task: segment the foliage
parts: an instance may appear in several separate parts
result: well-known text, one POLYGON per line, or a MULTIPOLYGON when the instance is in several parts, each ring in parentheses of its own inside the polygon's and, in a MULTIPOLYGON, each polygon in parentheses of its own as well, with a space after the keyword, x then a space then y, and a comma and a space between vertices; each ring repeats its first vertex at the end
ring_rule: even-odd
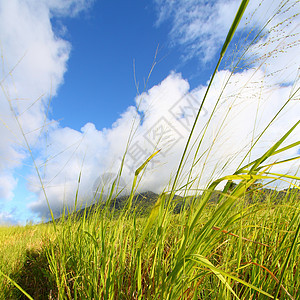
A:
MULTIPOLYGON (((142 235, 150 217, 138 217, 132 214, 127 217, 109 218, 101 214, 96 214, 89 218, 83 218, 76 222, 70 219, 58 224, 56 234, 51 224, 13 228, 1 227, 0 232, 5 240, 9 240, 12 246, 23 245, 18 253, 15 248, 1 247, 1 270, 9 275, 35 299, 47 299, 51 294, 52 299, 134 299, 140 297, 144 299, 210 299, 231 299, 230 293, 235 293, 240 299, 264 299, 257 289, 272 295, 278 283, 284 260, 293 240, 299 219, 300 194, 293 189, 280 192, 259 190, 252 195, 251 205, 243 195, 228 209, 229 194, 219 202, 210 202, 198 218, 192 230, 188 227, 191 219, 198 213, 188 209, 178 214, 168 213, 163 226, 161 226, 163 196, 156 216, 148 232, 142 235), (226 217, 215 222, 221 208, 226 210, 226 217), (8 260, 4 257, 6 252, 15 255, 8 260), (249 288, 250 284, 256 288, 249 288)), ((299 291, 299 242, 293 250, 280 290, 280 299, 297 298, 299 291)), ((13 299, 21 294, 7 280, 1 281, 2 299, 13 299)))

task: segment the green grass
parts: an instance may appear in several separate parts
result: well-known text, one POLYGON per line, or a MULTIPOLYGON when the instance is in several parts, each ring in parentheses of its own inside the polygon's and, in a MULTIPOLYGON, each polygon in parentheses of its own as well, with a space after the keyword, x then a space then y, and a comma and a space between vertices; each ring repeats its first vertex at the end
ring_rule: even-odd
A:
MULTIPOLYGON (((47 264, 45 260, 41 265, 39 261, 46 245, 48 244, 50 238, 54 238, 53 233, 54 233, 52 225, 44 225, 32 225, 8 227, 2 226, 0 228, 0 271, 2 272, 11 279, 18 282, 23 286, 29 287, 32 282, 37 282, 41 280, 40 275, 47 264)), ((22 295, 19 290, 14 288, 14 286, 6 277, 0 276, 0 299, 17 299, 22 295)))
MULTIPOLYGON (((234 292, 240 299, 265 299, 262 292, 273 296, 288 253, 290 249, 299 223, 300 195, 294 189, 285 192, 285 196, 279 200, 276 192, 264 197, 260 191, 253 192, 251 202, 242 195, 227 212, 226 217, 215 223, 219 210, 231 197, 226 195, 220 203, 209 203, 202 212, 191 229, 190 220, 196 215, 199 204, 195 204, 195 212, 188 209, 177 215, 169 213, 165 217, 163 227, 161 223, 164 211, 162 206, 158 206, 157 214, 146 234, 143 234, 151 216, 142 218, 131 215, 114 219, 107 218, 103 214, 76 221, 69 219, 58 225, 55 233, 52 224, 21 227, 1 227, 0 232, 2 244, 0 260, 2 272, 8 275, 35 299, 47 299, 51 292, 53 299, 155 299, 231 299, 234 292)), ((281 284, 280 299, 297 299, 300 290, 299 273, 300 254, 298 241, 293 250, 281 284)), ((21 293, 5 279, 1 279, 1 299, 12 299, 21 293)))
MULTIPOLYGON (((299 260, 300 203, 298 182, 300 177, 272 172, 272 167, 292 161, 298 162, 299 157, 287 157, 280 162, 276 156, 300 145, 299 141, 287 145, 288 139, 300 122, 298 121, 258 158, 251 160, 251 152, 259 145, 260 139, 291 100, 295 100, 298 90, 294 91, 262 132, 253 136, 252 142, 240 165, 236 166, 236 171, 223 177, 212 176, 211 180, 200 192, 193 171, 200 160, 205 167, 215 141, 205 151, 201 148, 215 111, 230 78, 223 88, 211 116, 195 141, 195 129, 202 109, 216 74, 248 2, 243 0, 224 44, 186 145, 176 173, 169 186, 161 193, 149 214, 143 216, 134 213, 133 200, 148 163, 159 152, 155 150, 135 172, 131 192, 123 209, 116 214, 111 213, 114 190, 118 188, 118 179, 112 184, 110 196, 105 204, 88 217, 83 213, 81 219, 76 216, 55 220, 45 191, 45 197, 51 213, 52 223, 48 224, 20 227, 0 227, 0 299, 115 299, 266 299, 270 298, 287 299, 300 299, 299 260), (179 193, 186 195, 186 203, 179 214, 173 214, 174 205, 173 196, 179 193), (286 181, 291 188, 278 192, 264 189, 266 184, 286 181), (187 169, 189 158, 193 163, 187 169), (222 191, 217 189, 223 183, 222 191)), ((243 53, 232 68, 234 73, 243 62, 243 53)), ((134 125, 128 139, 127 150, 135 132, 134 125)), ((118 174, 120 180, 126 151, 118 174)), ((217 131, 217 136, 221 133, 225 120, 217 131)), ((200 182, 204 168, 196 178, 200 182)), ((43 184, 37 167, 36 169, 43 189, 43 184)), ((79 194, 77 190, 75 202, 76 208, 79 194)), ((29 150, 25 133, 24 138, 29 150)), ((259 33, 253 40, 259 39, 259 33)), ((80 173, 78 183, 78 189, 80 184, 80 173)))

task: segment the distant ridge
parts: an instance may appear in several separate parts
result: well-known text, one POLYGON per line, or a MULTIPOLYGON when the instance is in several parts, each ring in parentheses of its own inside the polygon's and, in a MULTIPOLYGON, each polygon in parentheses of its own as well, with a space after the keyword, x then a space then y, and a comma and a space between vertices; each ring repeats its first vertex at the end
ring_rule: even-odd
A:
MULTIPOLYGON (((146 191, 148 192, 136 193, 133 197, 132 202, 132 206, 131 210, 135 212, 138 216, 143 216, 148 215, 158 199, 159 195, 151 191, 146 191)), ((94 214, 99 208, 103 209, 106 203, 104 202, 99 202, 91 205, 85 208, 79 209, 73 216, 80 218, 84 216, 87 217, 94 214)), ((129 195, 121 196, 111 200, 109 210, 114 212, 116 215, 124 209, 128 201, 129 195)), ((178 213, 183 203, 183 199, 181 196, 175 195, 173 199, 175 207, 174 209, 174 213, 178 213)), ((57 221, 61 219, 61 217, 56 219, 57 221)), ((52 221, 48 222, 51 223, 52 221)))
MULTIPOLYGON (((300 198, 300 190, 296 188, 282 190, 278 191, 273 189, 263 188, 258 184, 254 184, 253 186, 249 188, 245 196, 247 202, 251 203, 258 202, 263 202, 272 196, 273 199, 276 199, 275 204, 280 202, 285 199, 288 190, 289 192, 290 190, 289 197, 295 197, 300 198), (275 197, 273 196, 275 193, 275 197)), ((137 215, 142 216, 148 215, 158 199, 159 195, 151 191, 140 193, 135 194, 132 200, 132 206, 131 210, 136 212, 137 215)), ((111 201, 109 209, 117 214, 122 211, 127 203, 129 196, 121 196, 116 198, 111 201)), ((105 201, 100 203, 95 203, 85 208, 79 210, 75 213, 75 217, 83 217, 84 215, 87 217, 94 214, 98 208, 102 209, 105 205, 105 201)), ((173 211, 175 214, 180 212, 181 209, 184 202, 184 198, 176 194, 172 199, 174 207, 173 211)), ((221 191, 214 191, 211 196, 210 203, 217 203, 222 193, 221 191)), ((196 198, 200 200, 201 194, 196 198)), ((236 186, 234 183, 232 189, 236 186)), ((56 221, 61 219, 60 216, 56 221)))

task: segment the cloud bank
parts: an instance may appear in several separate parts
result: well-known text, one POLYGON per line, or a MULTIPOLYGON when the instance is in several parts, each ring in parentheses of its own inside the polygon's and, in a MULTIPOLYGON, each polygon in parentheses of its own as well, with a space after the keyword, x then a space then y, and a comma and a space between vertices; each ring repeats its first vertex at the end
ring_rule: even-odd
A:
MULTIPOLYGON (((161 149, 160 153, 150 162, 141 180, 139 191, 151 191, 160 192, 167 187, 178 165, 200 102, 206 90, 206 85, 190 91, 188 82, 179 73, 171 73, 165 80, 145 93, 136 98, 137 106, 140 102, 139 111, 133 106, 128 108, 110 129, 99 130, 92 124, 86 124, 80 132, 69 128, 55 128, 49 135, 49 141, 51 145, 48 149, 51 159, 46 166, 45 188, 53 209, 58 214, 63 204, 73 204, 77 190, 79 173, 81 173, 81 180, 79 188, 79 203, 90 203, 93 197, 95 179, 107 173, 117 174, 130 132, 133 120, 137 120, 133 126, 135 133, 127 150, 122 176, 129 191, 135 171, 156 149, 161 149)), ((223 175, 234 172, 254 141, 281 108, 289 97, 292 87, 288 86, 284 87, 279 86, 265 87, 264 72, 251 69, 234 75, 228 71, 220 71, 210 92, 196 129, 196 134, 192 142, 196 142, 197 135, 202 132, 210 117, 211 113, 215 110, 198 155, 199 160, 193 171, 193 178, 197 178, 198 185, 202 188, 211 180, 223 175), (229 82, 224 89, 224 84, 230 78, 229 82), (224 92, 219 99, 222 88, 224 92)), ((251 159, 257 158, 299 120, 299 102, 291 100, 277 119, 261 138, 257 146, 251 152, 251 159)), ((36 187, 33 191, 41 194, 40 200, 30 206, 37 212, 47 213, 47 207, 36 178, 32 177, 30 181, 36 183, 36 187)), ((296 164, 287 164, 283 170, 282 166, 278 171, 294 174, 298 171, 296 164)), ((300 132, 298 128, 287 142, 298 141, 300 132)), ((184 171, 188 173, 195 149, 193 149, 184 171)), ((288 156, 297 156, 297 150, 290 150, 288 156)))
MULTIPOLYGON (((122 179, 129 190, 136 169, 157 149, 162 149, 149 164, 140 182, 139 191, 161 192, 170 183, 178 165, 193 122, 208 84, 191 89, 188 81, 179 73, 171 72, 167 78, 135 99, 135 105, 129 106, 110 128, 98 129, 95 124, 88 123, 79 131, 62 126, 57 121, 46 127, 48 131, 35 130, 50 122, 47 118, 47 101, 50 93, 55 94, 63 80, 71 44, 53 34, 50 18, 53 13, 74 15, 88 6, 90 2, 78 1, 31 2, 12 1, 7 4, 1 0, 2 10, 15 19, 23 10, 20 28, 15 21, 9 27, 0 15, 0 30, 5 27, 8 33, 1 38, 5 60, 5 69, 1 82, 4 87, 1 97, 1 133, 4 137, 5 146, 0 146, 0 179, 4 184, 0 188, 0 195, 6 199, 13 198, 13 190, 17 182, 12 171, 22 164, 28 155, 24 147, 24 141, 9 107, 7 97, 13 106, 28 140, 36 151, 36 161, 50 205, 55 215, 59 215, 64 204, 73 207, 77 188, 79 204, 89 203, 93 200, 95 182, 107 174, 109 178, 118 173, 124 153, 126 153, 122 174, 122 179), (17 62, 16 58, 24 56, 24 48, 27 53, 13 72, 13 77, 7 75, 17 62), (42 100, 35 101, 42 95, 42 100), (12 34, 19 38, 11 38, 12 34)), ((183 172, 189 171, 201 134, 205 131, 205 135, 200 147, 192 175, 199 188, 203 188, 212 179, 234 172, 255 140, 280 109, 284 108, 259 141, 245 162, 260 156, 293 125, 299 120, 300 111, 299 100, 299 56, 295 55, 299 45, 299 30, 296 26, 300 16, 293 14, 299 3, 292 1, 268 22, 264 32, 250 45, 248 41, 241 45, 241 51, 236 58, 233 54, 226 57, 236 64, 246 44, 249 50, 236 68, 229 67, 219 71, 205 103, 192 141, 196 146, 191 151, 183 172), (238 69, 248 64, 248 68, 238 69)), ((156 1, 158 15, 157 26, 162 26, 163 22, 171 21, 170 40, 174 45, 184 45, 186 59, 197 57, 204 62, 212 60, 220 48, 233 18, 232 11, 237 11, 238 1, 179 1, 160 1, 156 1)), ((34 169, 28 178, 30 191, 36 194, 38 199, 30 203, 30 208, 40 216, 50 216, 40 182, 34 169)), ((250 16, 244 29, 261 28, 274 13, 273 1, 263 1, 259 10, 255 11, 255 7, 249 7, 250 16)), ((294 174, 298 171, 295 163, 280 167, 277 171, 294 174)), ((299 127, 289 139, 289 142, 298 141, 300 134, 299 127)), ((297 149, 291 149, 286 155, 292 157, 297 155, 297 149)), ((240 28, 240 34, 245 40, 245 34, 240 28)))
POLYGON ((66 71, 66 65, 70 51, 70 44, 56 35, 53 31, 50 19, 53 14, 68 15, 75 15, 88 7, 91 1, 76 0, 64 1, 24 1, 14 0, 10 1, 0 0, 0 31, 1 73, 0 82, 1 86, 0 101, 0 134, 1 138, 0 149, 0 201, 8 201, 14 198, 14 190, 18 181, 14 173, 16 167, 21 167, 28 155, 22 132, 20 131, 17 120, 20 124, 28 142, 34 147, 42 133, 40 128, 49 122, 47 118, 47 107, 50 94, 55 95, 59 86, 63 81, 63 76, 66 71), (12 108, 17 115, 17 119, 12 112, 12 108))

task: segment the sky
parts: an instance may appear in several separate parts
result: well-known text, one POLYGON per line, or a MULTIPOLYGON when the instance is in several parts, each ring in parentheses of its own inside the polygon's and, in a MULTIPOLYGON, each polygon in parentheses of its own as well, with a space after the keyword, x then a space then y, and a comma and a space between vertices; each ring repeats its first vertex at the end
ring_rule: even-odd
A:
MULTIPOLYGON (((108 193, 109 185, 118 173, 123 157, 126 152, 119 189, 125 194, 130 189, 135 171, 155 150, 161 150, 149 163, 139 183, 138 191, 161 192, 168 189, 176 171, 185 145, 221 50, 222 46, 240 3, 236 0, 164 0, 103 1, 99 0, 0 0, 0 49, 1 53, 0 94, 0 224, 24 224, 29 221, 36 222, 49 218, 47 199, 55 216, 59 216, 64 205, 73 208, 77 189, 79 205, 91 204, 99 187, 104 188, 104 195, 108 193)), ((180 184, 184 184, 194 156, 198 159, 190 173, 196 184, 193 189, 200 191, 212 180, 233 173, 239 165, 259 157, 297 122, 300 116, 299 73, 300 1, 256 0, 249 3, 232 42, 218 70, 204 104, 191 141, 196 147, 191 148, 180 179, 180 184), (247 157, 245 156, 261 132, 264 132, 247 157), (199 136, 206 130, 200 145, 199 136)), ((274 167, 271 171, 299 175, 298 160, 274 167)), ((300 149, 296 147, 274 157, 277 160, 300 156, 300 149)), ((300 131, 298 125, 285 144, 299 141, 300 131)))

